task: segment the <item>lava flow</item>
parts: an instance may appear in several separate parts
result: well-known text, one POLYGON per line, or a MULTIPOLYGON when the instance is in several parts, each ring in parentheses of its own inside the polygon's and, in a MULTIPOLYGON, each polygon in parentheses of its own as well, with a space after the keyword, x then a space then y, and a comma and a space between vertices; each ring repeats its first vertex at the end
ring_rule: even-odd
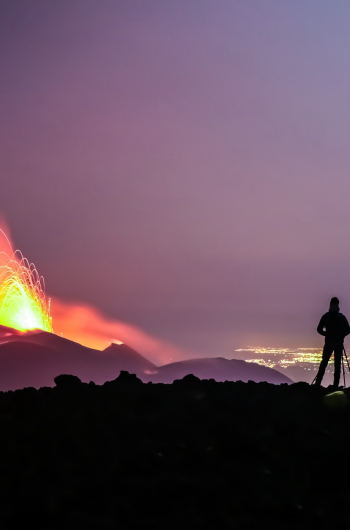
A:
POLYGON ((22 255, 19 251, 15 251, 10 258, 5 252, 0 252, 0 325, 6 326, 21 331, 25 331, 37 329, 53 332, 52 319, 50 315, 50 302, 46 301, 44 282, 43 277, 39 276, 35 266, 26 259, 22 255))

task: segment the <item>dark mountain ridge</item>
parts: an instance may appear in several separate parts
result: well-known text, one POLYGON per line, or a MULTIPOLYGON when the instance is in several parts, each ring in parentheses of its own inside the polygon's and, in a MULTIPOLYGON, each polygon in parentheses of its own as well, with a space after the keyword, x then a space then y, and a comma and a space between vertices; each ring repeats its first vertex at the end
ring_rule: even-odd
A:
POLYGON ((214 379, 218 381, 245 381, 252 380, 256 382, 265 381, 276 384, 293 382, 292 380, 275 370, 239 360, 228 360, 223 358, 195 359, 168 364, 160 367, 156 366, 140 354, 125 344, 112 344, 102 351, 93 349, 57 335, 45 332, 39 332, 9 337, 7 341, 0 344, 0 390, 12 390, 27 387, 53 386, 55 377, 61 374, 73 374, 85 382, 93 381, 98 384, 102 384, 117 377, 122 370, 135 374, 144 382, 172 383, 176 379, 181 379, 187 375, 192 374, 202 379, 214 379))
POLYGON ((288 383, 289 384, 294 383, 291 379, 276 370, 253 363, 249 363, 243 360, 239 360, 233 359, 229 360, 221 357, 215 358, 202 358, 176 362, 158 367, 157 372, 148 379, 154 382, 171 383, 177 379, 181 379, 187 375, 192 374, 201 379, 214 379, 218 382, 229 381, 238 381, 247 382, 251 380, 255 382, 266 382, 276 384, 288 383))

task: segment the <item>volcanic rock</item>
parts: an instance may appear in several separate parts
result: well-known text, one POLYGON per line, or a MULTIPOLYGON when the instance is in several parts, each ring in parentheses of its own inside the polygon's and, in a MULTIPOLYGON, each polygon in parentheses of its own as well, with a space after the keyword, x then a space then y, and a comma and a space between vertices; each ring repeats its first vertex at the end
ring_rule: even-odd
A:
POLYGON ((63 388, 77 388, 81 384, 81 380, 77 377, 73 375, 69 375, 63 374, 54 378, 54 383, 55 381, 56 386, 63 388))
POLYGON ((59 387, 35 389, 31 388, 0 394, 1 437, 0 528, 88 529, 137 528, 157 530, 200 529, 246 530, 258 528, 298 530, 316 528, 347 528, 349 521, 348 504, 350 463, 346 457, 339 461, 334 457, 350 445, 350 407, 329 407, 329 402, 349 400, 350 390, 345 389, 342 395, 330 395, 327 389, 302 383, 287 385, 233 382, 218 383, 189 376, 175 384, 145 384, 125 372, 115 381, 103 385, 77 384, 73 391, 59 387))

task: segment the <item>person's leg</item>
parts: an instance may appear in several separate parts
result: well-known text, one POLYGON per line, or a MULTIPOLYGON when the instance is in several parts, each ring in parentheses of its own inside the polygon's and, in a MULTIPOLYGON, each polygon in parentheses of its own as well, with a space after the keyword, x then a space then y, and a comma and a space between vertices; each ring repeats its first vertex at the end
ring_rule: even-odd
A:
POLYGON ((319 370, 316 377, 315 384, 317 385, 321 385, 322 380, 329 360, 332 354, 333 350, 333 345, 327 344, 325 343, 324 347, 323 352, 322 360, 320 364, 319 370))
POLYGON ((341 370, 341 361, 343 350, 343 344, 337 344, 334 348, 334 386, 338 388, 340 378, 341 370))

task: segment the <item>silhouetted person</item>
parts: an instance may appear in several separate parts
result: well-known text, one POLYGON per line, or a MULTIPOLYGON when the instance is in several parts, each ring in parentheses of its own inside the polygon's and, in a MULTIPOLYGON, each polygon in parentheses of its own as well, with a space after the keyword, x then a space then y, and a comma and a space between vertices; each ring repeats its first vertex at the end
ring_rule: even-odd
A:
POLYGON ((341 368, 341 361, 344 345, 344 339, 350 332, 350 327, 347 318, 339 311, 339 298, 333 297, 330 302, 330 307, 328 312, 323 315, 317 328, 317 332, 325 337, 325 341, 322 360, 319 369, 315 382, 316 385, 320 385, 330 358, 334 351, 334 386, 338 388, 341 368))

